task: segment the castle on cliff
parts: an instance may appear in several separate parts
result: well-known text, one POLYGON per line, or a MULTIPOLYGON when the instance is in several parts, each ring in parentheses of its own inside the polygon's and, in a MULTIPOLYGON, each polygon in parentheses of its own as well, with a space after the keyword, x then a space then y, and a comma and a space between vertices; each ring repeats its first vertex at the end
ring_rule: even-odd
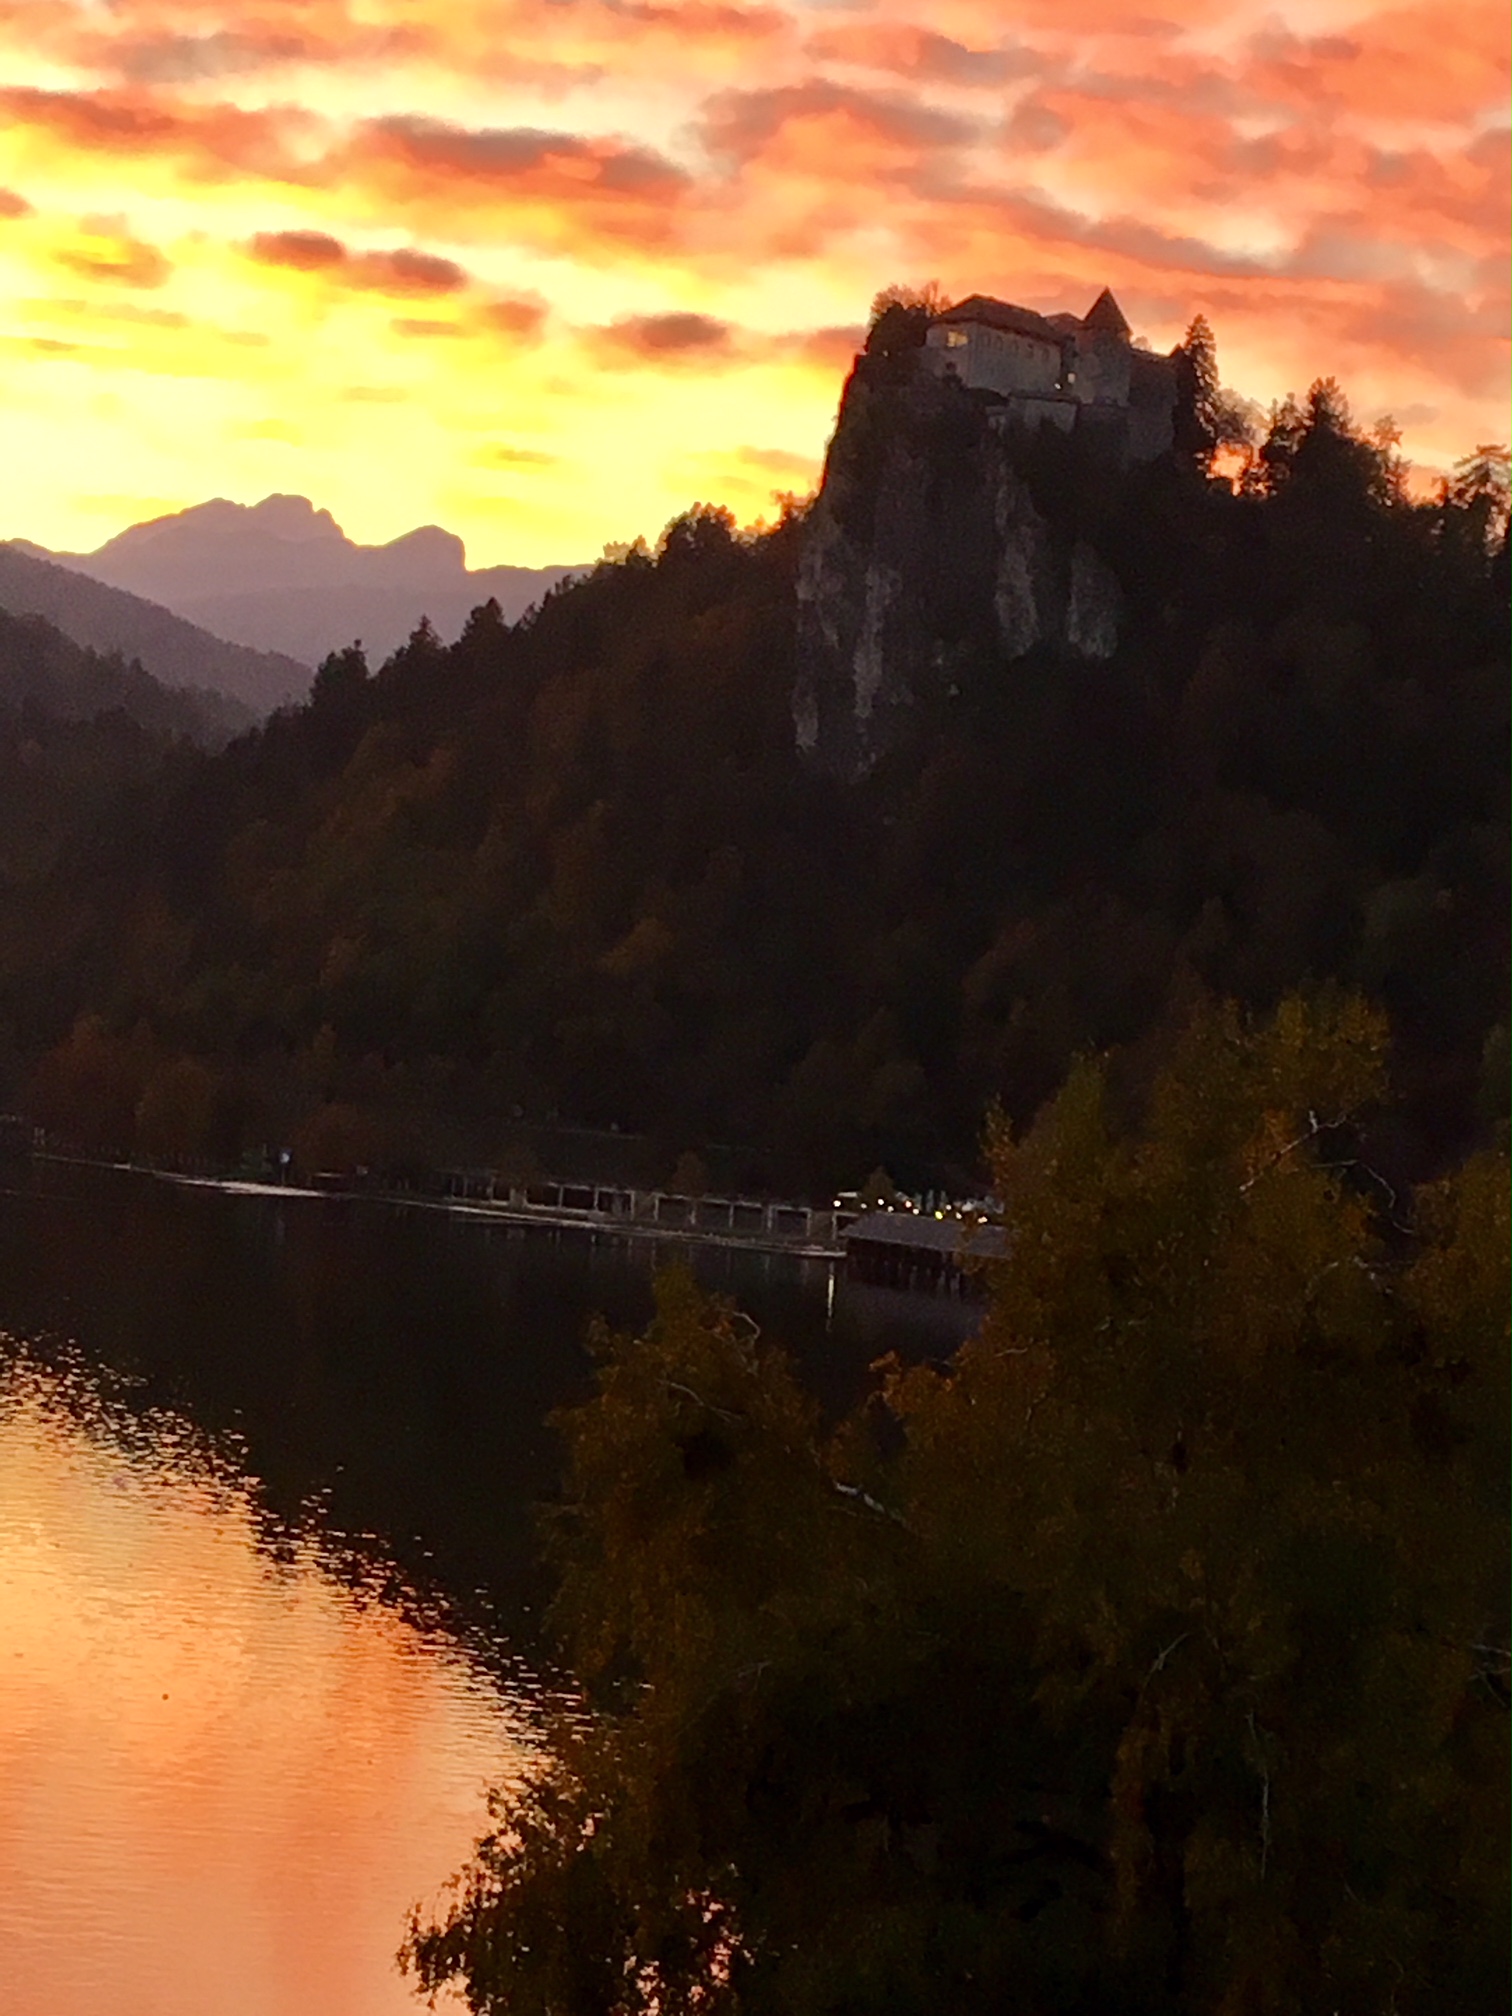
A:
POLYGON ((1151 461, 1172 448, 1176 385, 1175 357, 1158 355, 1134 342, 1131 330, 1111 291, 1105 287, 1084 318, 1064 312, 1047 318, 1029 309, 976 294, 931 318, 923 352, 926 368, 971 390, 992 395, 988 421, 998 428, 1052 426, 1063 432, 1094 430, 1123 459, 1151 461))

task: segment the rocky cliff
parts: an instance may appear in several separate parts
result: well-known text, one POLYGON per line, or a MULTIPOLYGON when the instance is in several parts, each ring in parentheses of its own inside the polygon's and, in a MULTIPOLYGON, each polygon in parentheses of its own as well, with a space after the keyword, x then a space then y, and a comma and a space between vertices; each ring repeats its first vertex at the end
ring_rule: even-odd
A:
POLYGON ((899 740, 921 705, 950 692, 966 665, 994 659, 1004 670, 1032 652, 1107 659, 1117 647, 1123 601, 1117 578, 1089 540, 1039 510, 1023 472, 1025 439, 996 425, 991 401, 913 369, 911 358, 862 356, 847 380, 818 498, 812 509, 797 591, 797 669, 793 715, 799 749, 819 767, 850 780, 863 775, 899 740))

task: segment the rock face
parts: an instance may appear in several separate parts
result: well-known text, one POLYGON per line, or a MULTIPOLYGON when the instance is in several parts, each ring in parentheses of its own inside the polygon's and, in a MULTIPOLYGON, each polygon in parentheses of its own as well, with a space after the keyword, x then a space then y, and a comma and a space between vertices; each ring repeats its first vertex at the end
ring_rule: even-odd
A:
POLYGON ((1041 514, 1015 464, 1015 438, 994 425, 991 406, 957 386, 912 368, 909 358, 860 357, 847 383, 818 498, 811 513, 797 588, 797 667, 793 721, 799 749, 817 766, 845 780, 861 777, 896 743, 920 704, 948 689, 962 663, 992 659, 1006 666, 1034 651, 1105 660, 1117 647, 1123 605, 1117 578, 1087 541, 1058 532, 1041 514))

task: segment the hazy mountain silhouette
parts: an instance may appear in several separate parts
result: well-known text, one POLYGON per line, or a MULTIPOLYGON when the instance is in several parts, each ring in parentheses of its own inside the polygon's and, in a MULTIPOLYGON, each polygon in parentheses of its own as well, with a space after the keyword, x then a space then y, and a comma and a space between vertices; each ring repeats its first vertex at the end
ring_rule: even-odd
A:
POLYGON ((471 610, 492 596, 511 622, 571 569, 500 567, 468 571, 463 541, 435 525, 418 528, 384 545, 364 546, 349 539, 329 513, 300 496, 274 495, 251 507, 218 498, 173 515, 132 526, 90 554, 48 554, 56 563, 116 588, 149 598, 217 634, 255 649, 280 651, 314 666, 329 652, 360 638, 375 663, 402 644, 425 614, 445 639, 457 635, 471 610))
POLYGON ((304 695, 310 685, 310 667, 294 658, 230 642, 137 595, 103 583, 46 556, 44 550, 23 542, 0 542, 0 608, 18 616, 43 616, 77 644, 140 662, 157 680, 170 687, 214 689, 260 714, 304 695))
POLYGON ((0 714, 16 713, 33 722, 40 716, 58 722, 92 722, 103 716, 124 716, 155 738, 185 738, 208 748, 218 748, 257 722, 254 710, 224 694, 210 690, 167 686, 118 653, 103 654, 77 643, 46 619, 33 613, 18 615, 0 607, 0 714))

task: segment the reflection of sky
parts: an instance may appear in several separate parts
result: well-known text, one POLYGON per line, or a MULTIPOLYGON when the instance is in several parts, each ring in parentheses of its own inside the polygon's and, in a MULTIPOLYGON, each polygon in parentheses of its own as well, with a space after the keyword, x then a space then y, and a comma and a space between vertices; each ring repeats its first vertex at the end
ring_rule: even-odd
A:
POLYGON ((380 2016, 417 2007, 392 1964, 410 1906, 433 1899, 486 1823, 481 1787, 519 1758, 504 1705, 460 1655, 332 1580, 302 1548, 280 1563, 261 1546, 246 1496, 175 1435, 124 1443, 104 1417, 62 1410, 44 1379, 27 1374, 0 1388, 0 1930, 6 2016, 380 2016))
POLYGON ((812 478, 858 321, 878 285, 909 278, 1081 311, 1108 281, 1138 329, 1166 348, 1198 307, 1213 319, 1228 380, 1263 401, 1333 371, 1367 419, 1394 409, 1412 455, 1437 464, 1505 431, 1507 20, 1501 0, 1184 0, 1147 10, 1099 0, 667 0, 129 0, 0 0, 0 431, 28 483, 9 490, 1 533, 87 548, 131 520, 213 496, 303 490, 367 540, 434 518, 464 533, 474 563, 591 558, 603 541, 650 533, 697 496, 726 500, 746 519, 812 478))

